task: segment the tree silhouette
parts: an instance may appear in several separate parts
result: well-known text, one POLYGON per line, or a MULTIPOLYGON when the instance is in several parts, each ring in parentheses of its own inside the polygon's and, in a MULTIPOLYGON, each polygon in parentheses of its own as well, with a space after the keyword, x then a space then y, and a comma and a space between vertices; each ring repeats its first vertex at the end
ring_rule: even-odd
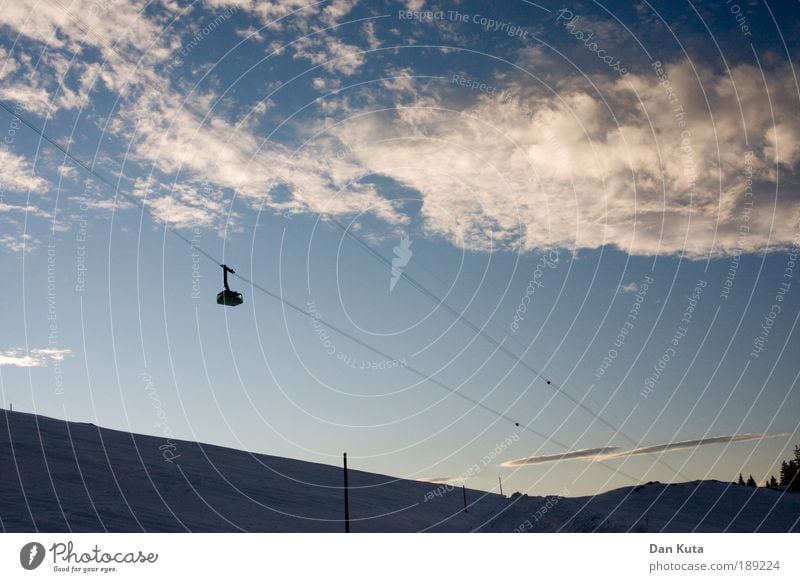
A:
MULTIPOLYGON (((800 491, 800 445, 796 445, 793 450, 793 459, 782 461, 780 472, 780 481, 776 480, 774 475, 770 477, 765 484, 766 487, 773 488, 780 487, 789 492, 796 492, 800 491)), ((759 487, 751 474, 746 482, 740 472, 737 483, 739 485, 753 487, 759 487)))
POLYGON ((782 462, 780 473, 780 486, 785 488, 786 491, 791 492, 795 492, 800 491, 800 445, 794 446, 794 458, 790 460, 782 462))

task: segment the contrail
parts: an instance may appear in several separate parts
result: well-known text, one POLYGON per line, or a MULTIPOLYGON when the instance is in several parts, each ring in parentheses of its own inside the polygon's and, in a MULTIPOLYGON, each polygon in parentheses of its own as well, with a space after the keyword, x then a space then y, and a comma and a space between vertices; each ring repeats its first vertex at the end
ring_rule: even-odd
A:
POLYGON ((583 449, 564 453, 544 455, 507 461, 500 465, 504 467, 515 467, 525 465, 541 464, 566 460, 573 460, 577 459, 586 460, 593 460, 611 454, 620 449, 617 447, 603 447, 599 448, 583 449))
POLYGON ((684 441, 652 445, 626 450, 621 450, 617 447, 609 447, 585 449, 559 454, 542 455, 534 457, 524 458, 507 461, 501 464, 502 467, 514 467, 554 462, 566 460, 581 460, 591 462, 603 461, 639 455, 652 454, 694 448, 701 446, 724 443, 760 440, 771 438, 786 437, 790 433, 780 433, 769 435, 757 433, 737 434, 703 438, 684 441))

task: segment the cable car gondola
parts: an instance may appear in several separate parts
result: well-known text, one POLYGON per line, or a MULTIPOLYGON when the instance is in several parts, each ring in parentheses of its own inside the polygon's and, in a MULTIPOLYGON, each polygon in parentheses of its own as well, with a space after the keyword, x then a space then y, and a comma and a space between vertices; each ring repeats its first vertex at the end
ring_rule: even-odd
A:
POLYGON ((226 306, 237 306, 243 303, 243 297, 241 293, 230 290, 228 283, 228 273, 234 273, 234 270, 228 267, 224 264, 221 265, 223 270, 224 290, 217 294, 217 303, 226 306))

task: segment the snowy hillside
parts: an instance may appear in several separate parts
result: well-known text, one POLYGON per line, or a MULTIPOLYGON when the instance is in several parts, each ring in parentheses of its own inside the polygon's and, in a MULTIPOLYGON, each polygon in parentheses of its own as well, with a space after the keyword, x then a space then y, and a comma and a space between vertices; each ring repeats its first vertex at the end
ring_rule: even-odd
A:
POLYGON ((577 497, 521 498, 514 503, 513 511, 505 512, 483 527, 481 531, 590 532, 795 532, 800 531, 800 494, 784 494, 778 491, 761 488, 757 489, 719 481, 696 481, 670 484, 652 483, 617 489, 592 497, 577 497))
MULTIPOLYGON (((174 449, 162 438, 139 435, 16 412, 0 411, 0 525, 4 531, 343 531, 342 468, 183 441, 173 441, 174 449), (172 453, 179 456, 172 463, 164 460, 172 453)), ((624 488, 592 497, 576 498, 518 496, 513 499, 468 489, 469 511, 465 513, 460 489, 433 496, 432 491, 444 492, 442 486, 350 470, 350 512, 353 532, 470 531, 800 531, 800 496, 716 482, 697 482, 667 485, 653 484, 624 488)))

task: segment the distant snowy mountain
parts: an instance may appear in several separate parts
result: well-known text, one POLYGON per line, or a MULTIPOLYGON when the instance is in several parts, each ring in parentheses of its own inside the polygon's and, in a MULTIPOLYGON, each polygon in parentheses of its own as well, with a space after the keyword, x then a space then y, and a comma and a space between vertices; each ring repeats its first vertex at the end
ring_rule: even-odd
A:
MULTIPOLYGON (((250 531, 291 532, 343 532, 342 468, 185 441, 172 441, 16 412, 0 411, 0 526, 5 532, 250 531)), ((582 498, 516 496, 510 499, 481 491, 467 490, 468 512, 464 513, 461 489, 438 485, 349 470, 351 530, 355 532, 585 531, 738 531, 800 531, 800 495, 711 481, 671 484, 652 483, 582 498)))

